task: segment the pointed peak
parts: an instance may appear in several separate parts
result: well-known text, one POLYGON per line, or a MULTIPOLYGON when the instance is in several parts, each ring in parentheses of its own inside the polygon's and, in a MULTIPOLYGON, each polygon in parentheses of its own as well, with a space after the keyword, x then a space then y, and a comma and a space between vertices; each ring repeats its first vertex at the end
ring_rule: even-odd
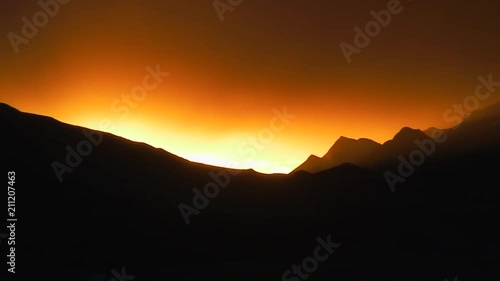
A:
POLYGON ((420 132, 420 130, 411 128, 412 127, 403 127, 396 135, 396 136, 398 135, 402 135, 413 134, 417 132, 420 132))
POLYGON ((354 139, 343 136, 340 136, 338 140, 354 140, 354 139))
POLYGON ((417 137, 426 136, 426 134, 422 131, 418 129, 414 129, 409 127, 404 127, 394 136, 393 140, 404 139, 412 139, 417 137))
POLYGON ((356 141, 356 139, 343 136, 340 136, 339 140, 355 141, 356 141))
POLYGON ((0 114, 4 115, 8 115, 17 114, 21 112, 17 109, 9 105, 4 103, 0 103, 0 114))
POLYGON ((311 154, 307 159, 308 160, 316 160, 321 159, 321 158, 315 155, 311 154))
POLYGON ((359 145, 359 144, 363 145, 367 144, 368 145, 378 145, 380 144, 370 139, 366 138, 355 139, 342 136, 333 144, 332 148, 339 145, 359 145))
POLYGON ((355 142, 356 140, 352 138, 349 138, 344 136, 340 136, 338 140, 334 143, 334 145, 340 143, 342 143, 355 142))
POLYGON ((370 139, 366 138, 355 139, 341 136, 325 154, 323 158, 329 159, 329 158, 333 157, 333 154, 342 153, 354 153, 352 152, 357 151, 364 150, 362 151, 371 150, 377 148, 382 145, 370 139))
POLYGON ((404 126, 406 127, 401 128, 400 132, 398 133, 405 133, 417 131, 417 129, 414 129, 410 127, 404 126))

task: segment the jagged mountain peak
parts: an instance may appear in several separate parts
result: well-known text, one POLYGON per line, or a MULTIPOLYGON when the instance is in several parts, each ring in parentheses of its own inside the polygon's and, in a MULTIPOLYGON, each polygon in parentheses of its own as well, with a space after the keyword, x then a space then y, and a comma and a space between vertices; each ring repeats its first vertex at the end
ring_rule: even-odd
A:
POLYGON ((17 109, 7 104, 3 103, 0 102, 0 114, 2 115, 6 115, 17 114, 21 112, 17 109))
POLYGON ((426 137, 426 134, 422 131, 418 129, 414 129, 409 127, 404 127, 393 137, 393 141, 402 141, 413 140, 419 138, 426 137))

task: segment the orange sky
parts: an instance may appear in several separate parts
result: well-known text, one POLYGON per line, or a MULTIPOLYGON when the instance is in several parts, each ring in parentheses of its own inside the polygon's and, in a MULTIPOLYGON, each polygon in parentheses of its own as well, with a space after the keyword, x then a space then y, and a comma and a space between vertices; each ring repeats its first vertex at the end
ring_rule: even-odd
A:
MULTIPOLYGON (((381 142, 391 138, 403 126, 425 129, 431 126, 449 127, 442 117, 444 111, 475 92, 478 75, 500 77, 500 40, 496 35, 500 27, 493 1, 480 1, 472 6, 454 1, 406 3, 402 14, 393 15, 392 22, 348 65, 338 46, 343 41, 352 44, 355 26, 362 26, 371 20, 370 11, 384 9, 388 1, 315 1, 311 4, 296 0, 244 1, 221 22, 210 1, 72 1, 61 7, 57 14, 16 54, 6 36, 0 48, 1 100, 21 110, 51 116, 64 122, 100 129, 103 118, 112 121, 113 128, 105 130, 130 139, 145 142, 191 160, 223 166, 231 165, 267 173, 291 171, 311 154, 322 156, 341 135, 354 138, 366 137, 381 142), (148 66, 155 67, 170 74, 125 116, 112 109, 113 102, 142 84, 148 66), (250 150, 249 139, 268 129, 274 108, 285 108, 296 117, 280 132, 273 132, 273 140, 250 150)), ((31 17, 41 8, 35 3, 28 4, 7 0, 2 15, 2 34, 21 33, 23 16, 31 17)), ((480 105, 486 105, 498 99, 497 95, 480 105)))

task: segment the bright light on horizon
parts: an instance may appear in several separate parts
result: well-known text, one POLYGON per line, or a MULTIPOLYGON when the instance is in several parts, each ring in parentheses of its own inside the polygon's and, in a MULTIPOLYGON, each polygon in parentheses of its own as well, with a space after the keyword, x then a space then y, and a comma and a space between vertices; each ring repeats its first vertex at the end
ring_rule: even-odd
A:
MULTIPOLYGON (((220 167, 243 170, 252 169, 260 173, 269 174, 278 173, 287 174, 295 168, 289 165, 278 161, 274 163, 262 160, 250 160, 244 155, 238 154, 238 145, 234 145, 233 153, 227 150, 224 144, 218 146, 216 141, 205 147, 194 137, 181 136, 178 134, 174 134, 166 130, 162 131, 157 130, 143 122, 131 121, 125 122, 117 121, 108 129, 101 127, 101 120, 98 121, 93 118, 84 118, 79 125, 93 129, 105 132, 137 142, 142 142, 157 148, 161 148, 168 152, 176 155, 192 162, 220 167), (226 152, 219 155, 215 152, 205 153, 211 146, 215 150, 226 152), (198 149, 199 153, 192 153, 198 149)), ((247 136, 235 137, 234 139, 244 140, 247 136)), ((301 163, 297 162, 297 166, 301 163)))

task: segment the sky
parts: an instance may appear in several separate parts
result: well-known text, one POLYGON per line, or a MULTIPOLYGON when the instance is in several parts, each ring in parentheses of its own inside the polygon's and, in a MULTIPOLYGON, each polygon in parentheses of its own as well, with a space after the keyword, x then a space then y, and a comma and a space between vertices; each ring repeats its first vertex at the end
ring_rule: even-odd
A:
MULTIPOLYGON (((405 1, 261 0, 222 0, 218 1, 184 0, 103 1, 63 0, 21 1, 5 0, 0 13, 0 28, 4 38, 0 47, 0 100, 26 112, 51 116, 63 122, 105 131, 133 140, 145 142, 190 160, 214 165, 253 169, 262 173, 290 172, 312 154, 322 156, 340 136, 355 138, 370 138, 378 142, 389 140, 404 126, 422 129, 453 126, 442 116, 446 111, 475 93, 480 75, 500 82, 499 1, 405 1), (373 19, 372 11, 388 10, 392 18, 363 45, 355 42, 356 26, 363 30, 373 19), (339 45, 344 42, 357 51, 347 57, 339 45)), ((499 90, 478 104, 478 109, 499 100, 499 90)))

